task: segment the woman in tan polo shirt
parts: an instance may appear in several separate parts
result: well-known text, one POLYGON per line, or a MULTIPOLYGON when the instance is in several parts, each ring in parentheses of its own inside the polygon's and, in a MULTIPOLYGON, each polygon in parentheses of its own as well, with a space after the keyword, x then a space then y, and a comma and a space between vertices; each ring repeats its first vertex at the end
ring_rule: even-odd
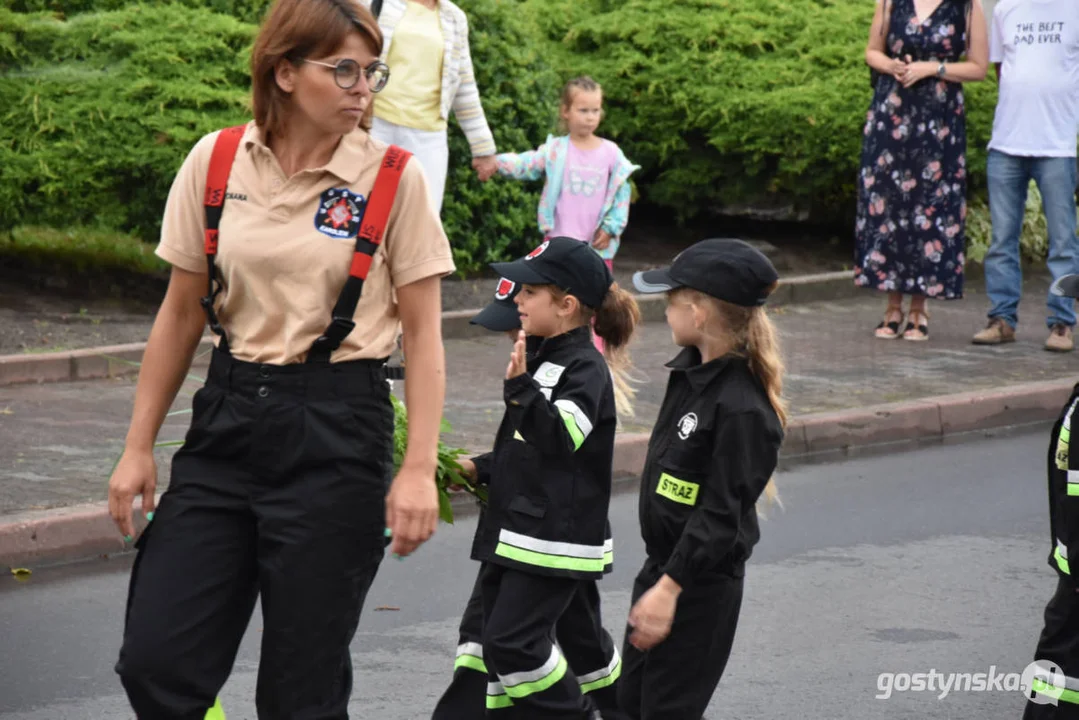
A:
POLYGON ((151 447, 187 371, 207 321, 200 303, 209 282, 204 199, 211 156, 221 132, 204 137, 189 154, 170 189, 158 254, 173 265, 170 283, 148 342, 125 451, 108 485, 110 510, 122 533, 133 536, 132 503, 139 494, 150 524, 138 540, 118 671, 137 717, 158 720, 202 718, 228 676, 258 595, 262 597, 263 629, 257 696, 259 719, 346 718, 352 678, 349 650, 364 599, 392 533, 392 553, 407 556, 432 535, 438 518, 434 473, 444 393, 444 361, 440 323, 440 278, 454 269, 449 245, 431 204, 420 164, 405 162, 396 191, 373 185, 388 149, 367 134, 372 94, 383 86, 389 70, 378 61, 383 37, 372 15, 357 0, 279 0, 270 11, 254 47, 252 61, 254 121, 238 132, 213 262, 219 292, 209 304, 220 331, 205 386, 194 397, 192 426, 172 463, 171 482, 155 510, 156 469, 151 447), (393 416, 384 366, 402 330, 410 361, 405 393, 410 416, 407 451, 401 468, 387 488, 392 469, 393 416), (379 196, 393 198, 379 245, 365 242, 379 196), (355 299, 356 250, 375 251, 353 313, 346 310, 355 299))

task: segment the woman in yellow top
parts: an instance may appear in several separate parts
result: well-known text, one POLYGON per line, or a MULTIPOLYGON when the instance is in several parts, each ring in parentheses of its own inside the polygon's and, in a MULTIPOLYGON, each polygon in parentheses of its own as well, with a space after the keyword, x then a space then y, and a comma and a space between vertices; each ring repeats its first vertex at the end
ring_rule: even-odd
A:
POLYGON ((440 321, 440 278, 454 270, 448 241, 430 203, 421 166, 370 137, 365 129, 373 93, 386 84, 388 69, 378 59, 383 39, 373 15, 356 0, 278 0, 268 14, 252 53, 254 123, 205 136, 187 156, 170 190, 157 254, 173 265, 168 289, 149 338, 124 453, 109 483, 109 506, 122 534, 133 535, 132 502, 140 494, 149 525, 138 541, 117 670, 137 717, 158 720, 203 719, 228 676, 258 596, 262 598, 262 644, 256 700, 260 720, 306 718, 345 720, 352 683, 349 645, 390 533, 393 553, 407 556, 434 533, 438 504, 434 477, 445 380, 440 321), (195 394, 191 427, 172 463, 170 485, 155 509, 154 440, 181 384, 207 323, 219 335, 205 385, 195 394), (411 360, 405 391, 410 420, 406 458, 392 483, 393 416, 384 364, 402 327, 411 360), (222 139, 235 141, 232 167, 208 177, 222 139), (396 168, 397 189, 376 178, 384 167, 396 168), (200 307, 213 268, 216 289, 200 307), (210 209, 223 196, 219 222, 210 209))
MULTIPOLYGON (((400 146, 415 154, 426 174, 433 204, 437 212, 441 211, 448 166, 447 121, 452 110, 470 145, 475 170, 494 169, 495 143, 485 117, 474 75, 468 39, 468 22, 465 13, 450 0, 384 0, 378 18, 385 40, 380 58, 392 69, 394 80, 379 97, 375 105, 372 135, 383 142, 400 146)), ((369 6, 372 0, 360 0, 369 6)))

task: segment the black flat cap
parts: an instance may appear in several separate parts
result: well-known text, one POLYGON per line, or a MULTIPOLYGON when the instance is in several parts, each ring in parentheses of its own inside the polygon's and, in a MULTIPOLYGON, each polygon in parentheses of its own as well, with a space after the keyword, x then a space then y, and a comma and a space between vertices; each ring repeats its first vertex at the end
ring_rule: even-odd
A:
POLYGON ((505 278, 501 278, 498 283, 493 300, 469 321, 473 324, 478 325, 489 330, 503 332, 521 328, 520 316, 514 299, 519 291, 521 285, 505 278))
POLYGON ((679 254, 670 266, 636 273, 632 279, 637 292, 648 294, 666 292, 680 288, 689 288, 739 306, 753 307, 765 304, 771 287, 778 279, 778 274, 771 262, 764 254, 744 241, 724 238, 700 241, 679 254))
POLYGON ((611 274, 605 263, 588 243, 565 237, 554 237, 544 242, 523 258, 509 263, 494 263, 490 266, 504 278, 519 284, 542 285, 553 285, 576 297, 586 306, 595 309, 600 307, 613 281, 611 274))

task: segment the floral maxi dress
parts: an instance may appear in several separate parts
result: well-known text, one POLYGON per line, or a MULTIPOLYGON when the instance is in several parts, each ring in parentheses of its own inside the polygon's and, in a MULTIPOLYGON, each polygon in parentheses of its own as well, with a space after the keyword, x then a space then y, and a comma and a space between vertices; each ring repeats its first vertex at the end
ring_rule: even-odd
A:
MULTIPOLYGON (((946 299, 959 299, 963 293, 966 202, 966 144, 964 99, 962 84, 929 77, 906 89, 893 76, 880 74, 865 123, 858 192, 856 228, 855 285, 872 289, 946 299)), ((966 2, 946 0, 923 23, 917 19, 913 0, 893 0, 886 46, 888 56, 935 62, 957 62, 966 50, 966 2)))

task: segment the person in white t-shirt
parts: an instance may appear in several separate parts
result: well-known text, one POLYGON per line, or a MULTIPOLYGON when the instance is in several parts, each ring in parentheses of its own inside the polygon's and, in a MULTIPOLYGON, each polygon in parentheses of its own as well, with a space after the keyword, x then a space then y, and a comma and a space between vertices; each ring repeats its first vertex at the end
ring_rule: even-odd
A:
MULTIPOLYGON (((1019 244, 1029 181, 1034 179, 1041 194, 1048 227, 1049 243, 1048 267, 1054 279, 1078 272, 1075 193, 1077 177, 1076 143, 1079 126, 1079 0, 1001 0, 994 9, 990 39, 990 61, 996 65, 1000 88, 987 167, 993 241, 985 260, 986 290, 991 304, 988 326, 973 337, 974 344, 995 345, 1014 341, 1022 283, 1019 244)), ((1076 322, 1073 299, 1049 294, 1047 302, 1050 333, 1045 349, 1064 353, 1074 348, 1072 330, 1076 322)))

